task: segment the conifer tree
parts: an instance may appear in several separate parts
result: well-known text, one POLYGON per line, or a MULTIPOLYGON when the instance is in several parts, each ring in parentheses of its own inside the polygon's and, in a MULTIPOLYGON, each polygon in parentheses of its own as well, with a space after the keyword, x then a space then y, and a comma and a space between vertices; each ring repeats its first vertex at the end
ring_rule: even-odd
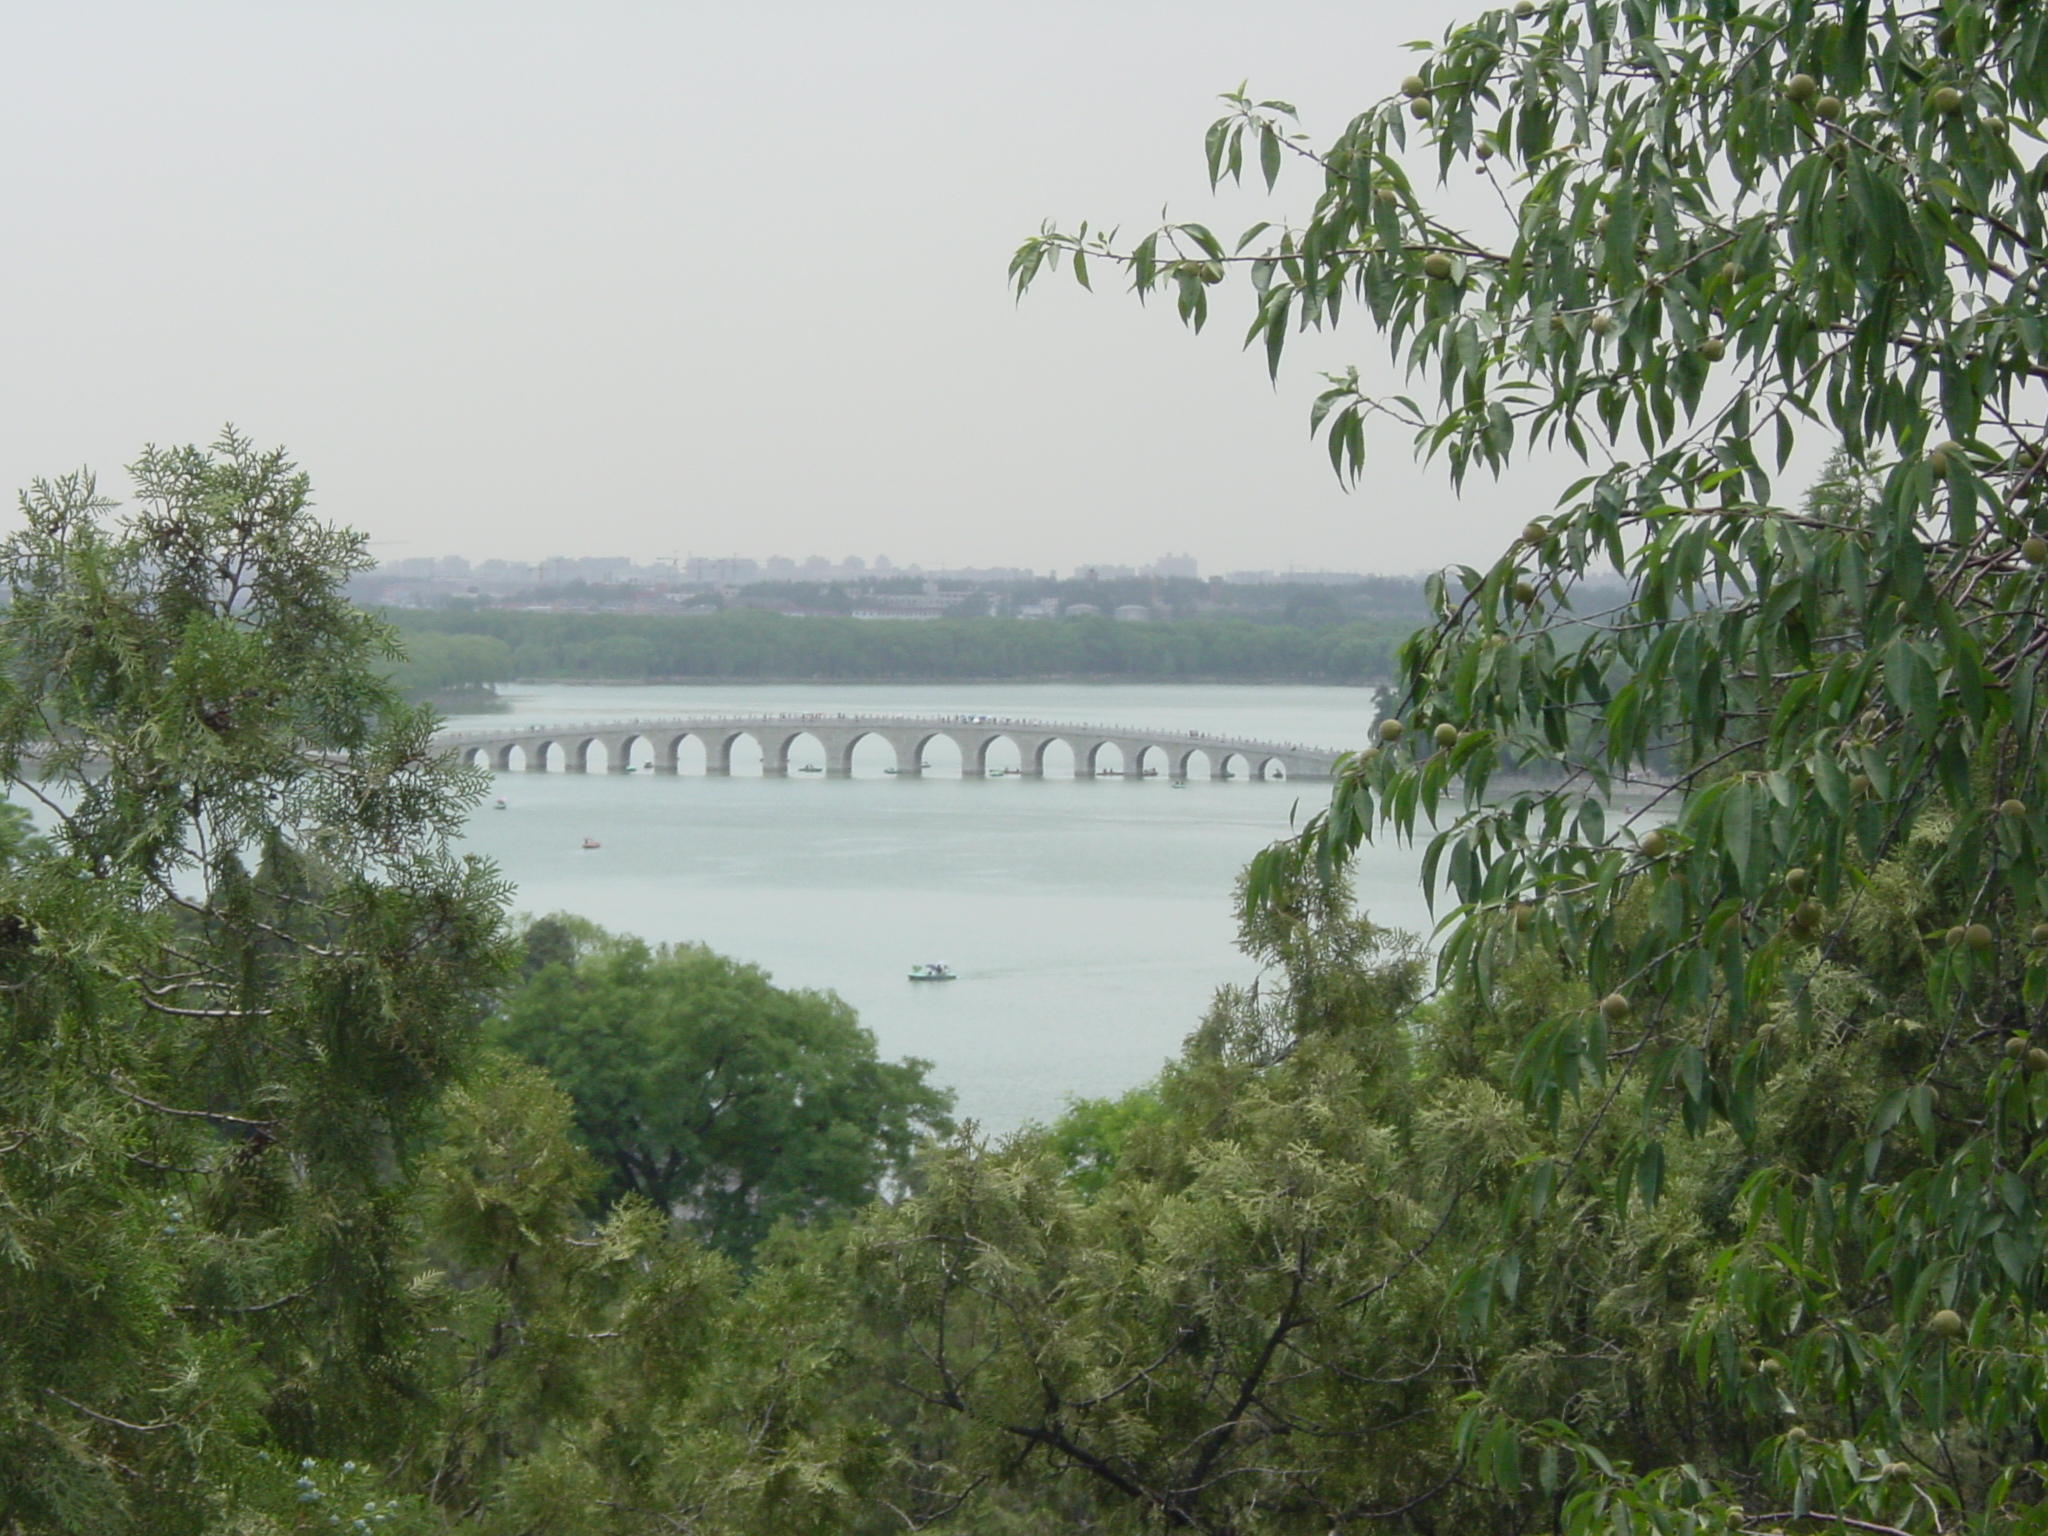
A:
POLYGON ((423 1305, 408 1265, 407 1181, 433 1105, 462 1063, 503 962, 503 881, 446 846, 481 780, 430 751, 431 717, 399 705, 378 674, 391 649, 385 627, 345 602, 340 583, 368 563, 361 538, 315 520, 304 474, 229 430, 212 448, 148 449, 132 468, 137 500, 124 515, 82 473, 35 484, 22 498, 23 527, 0 550, 9 603, 0 620, 0 764, 15 799, 39 808, 44 839, 10 846, 0 885, 0 1521, 8 1531, 172 1532, 235 1528, 264 1508, 282 1514, 323 1496, 307 1469, 394 1451, 423 1398, 423 1305))

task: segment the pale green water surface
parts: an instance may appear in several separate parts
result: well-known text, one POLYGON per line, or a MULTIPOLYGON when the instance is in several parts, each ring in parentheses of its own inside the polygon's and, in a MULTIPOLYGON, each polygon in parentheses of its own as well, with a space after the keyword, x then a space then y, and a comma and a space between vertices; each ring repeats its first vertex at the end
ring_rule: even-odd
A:
MULTIPOLYGON (((780 985, 833 989, 856 1007, 886 1056, 920 1055, 958 1095, 958 1111, 993 1132, 1055 1115, 1069 1096, 1113 1094, 1148 1078, 1196 1024, 1218 984, 1249 981, 1255 968, 1233 948, 1232 884, 1246 860, 1324 802, 1326 784, 1142 780, 959 780, 957 755, 935 745, 924 779, 884 777, 887 748, 865 742, 850 781, 803 774, 763 780, 737 751, 733 777, 505 773, 469 828, 469 847, 494 859, 519 886, 518 906, 533 913, 564 909, 654 941, 696 941, 766 968, 780 985), (905 972, 921 960, 949 963, 957 981, 914 985, 905 972)), ((989 715, 1193 730, 1342 747, 1358 742, 1370 717, 1369 693, 1320 687, 951 684, 911 686, 588 687, 526 684, 507 690, 505 712, 450 721, 457 728, 751 710, 989 715)), ((1417 849, 1366 849, 1356 876, 1361 904, 1377 921, 1426 932, 1430 921, 1416 885, 1417 849)), ((808 738, 792 754, 792 766, 824 760, 808 738)))

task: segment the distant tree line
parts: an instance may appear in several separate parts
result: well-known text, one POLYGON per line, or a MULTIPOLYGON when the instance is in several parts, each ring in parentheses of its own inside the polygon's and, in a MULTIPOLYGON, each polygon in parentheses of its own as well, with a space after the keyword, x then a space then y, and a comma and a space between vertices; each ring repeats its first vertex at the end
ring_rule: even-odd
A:
POLYGON ((1391 675, 1393 652, 1415 627, 1408 619, 1382 618, 1311 628, 1223 619, 1144 624, 1091 617, 1067 620, 952 619, 924 622, 879 622, 737 610, 702 616, 435 610, 393 612, 408 658, 396 681, 416 693, 482 687, 514 678, 631 680, 731 678, 825 680, 1100 677, 1152 680, 1216 680, 1375 683, 1391 675))
MULTIPOLYGON (((426 605, 468 611, 504 607, 636 612, 656 590, 687 601, 689 614, 747 608, 847 616, 871 597, 915 595, 932 588, 965 597, 962 614, 1004 613, 1032 603, 1086 604, 1107 612, 1126 604, 1146 605, 1156 617, 1178 620, 1231 617, 1311 627, 1367 618, 1401 618, 1419 625, 1430 620, 1425 575, 1363 575, 1341 580, 1202 581, 1190 578, 1054 576, 1014 581, 876 574, 856 579, 752 581, 738 586, 685 583, 658 589, 640 581, 570 580, 521 588, 421 594, 426 605)), ((375 604, 391 580, 380 574, 363 578, 349 590, 358 601, 375 604)))
POLYGON ((403 657, 392 673, 393 684, 406 693, 446 695, 472 692, 483 693, 512 676, 510 649, 502 641, 488 635, 421 632, 406 634, 403 657))

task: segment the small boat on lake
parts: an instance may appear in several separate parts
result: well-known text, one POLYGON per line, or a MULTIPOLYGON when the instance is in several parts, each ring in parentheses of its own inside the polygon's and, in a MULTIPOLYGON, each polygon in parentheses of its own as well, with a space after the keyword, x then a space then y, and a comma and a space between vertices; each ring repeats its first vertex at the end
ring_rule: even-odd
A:
POLYGON ((908 974, 908 980, 915 982, 949 981, 955 979, 955 973, 946 965, 939 963, 920 963, 912 966, 908 974))
POLYGON ((494 802, 493 808, 499 810, 503 810, 507 809, 507 802, 502 798, 496 798, 494 802))
POLYGON ((581 843, 581 847, 586 850, 594 850, 601 848, 601 843, 595 838, 586 836, 581 843))

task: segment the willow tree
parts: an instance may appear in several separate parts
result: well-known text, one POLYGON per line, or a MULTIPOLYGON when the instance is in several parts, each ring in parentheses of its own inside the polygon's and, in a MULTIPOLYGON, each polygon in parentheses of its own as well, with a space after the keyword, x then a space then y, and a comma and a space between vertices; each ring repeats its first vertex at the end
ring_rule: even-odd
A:
MULTIPOLYGON (((1254 304, 1248 339, 1276 369, 1292 335, 1361 315, 1425 389, 1381 397, 1355 371, 1331 378, 1313 413, 1340 476, 1362 472, 1373 417, 1404 423, 1450 478, 1513 473, 1533 449, 1575 454, 1584 468, 1490 565, 1448 570, 1434 587, 1437 621, 1405 647, 1401 705, 1344 767, 1326 812, 1262 862, 1266 890, 1294 863, 1335 871, 1370 836, 1427 837, 1423 879, 1445 901, 1442 979, 1480 997, 1514 954, 1540 948, 1570 965, 1581 1002, 1533 1022, 1519 1038, 1515 1081, 1531 1108, 1636 1103, 1624 1150, 1597 1170, 1609 1216, 1659 1196, 1669 1140, 1721 1126, 1748 1142, 1781 1107, 1788 1042, 1862 1051, 1858 1090, 1806 1102, 1813 1133, 1801 1158, 1758 1158, 1690 1344, 1702 1379, 1769 1417, 1744 1490, 1681 1466, 1623 1468, 1571 1427, 1474 1409, 1474 1474, 1519 1484, 1518 1442, 1563 1457, 1566 1527, 1604 1530, 1625 1506, 1660 1527, 1776 1524, 1814 1511, 1913 1530, 2039 1520, 2048 1383, 2042 1132, 2048 1125, 2048 773, 2040 676, 2048 632, 2048 175, 2039 122, 2048 100, 2048 7, 2016 0, 1521 1, 1458 27, 1324 148, 1299 133, 1290 105, 1235 95, 1206 140, 1211 181, 1305 171, 1320 188, 1306 223, 1256 225, 1232 245, 1199 224, 1170 224, 1134 242, 1048 226, 1012 263, 1020 292, 1046 271, 1121 265, 1140 295, 1167 290, 1198 327, 1221 285, 1241 278, 1254 304), (1442 212, 1449 176, 1480 175, 1503 213, 1463 223, 1442 212), (1781 482, 1802 446, 1843 455, 1816 494, 1787 497, 1781 482), (1505 765, 1546 787, 1492 785, 1505 765)), ((1571 1149, 1534 1162, 1499 1206, 1499 1248, 1460 1282, 1469 1317, 1511 1298, 1522 1251, 1555 1190, 1590 1169, 1571 1149)))

